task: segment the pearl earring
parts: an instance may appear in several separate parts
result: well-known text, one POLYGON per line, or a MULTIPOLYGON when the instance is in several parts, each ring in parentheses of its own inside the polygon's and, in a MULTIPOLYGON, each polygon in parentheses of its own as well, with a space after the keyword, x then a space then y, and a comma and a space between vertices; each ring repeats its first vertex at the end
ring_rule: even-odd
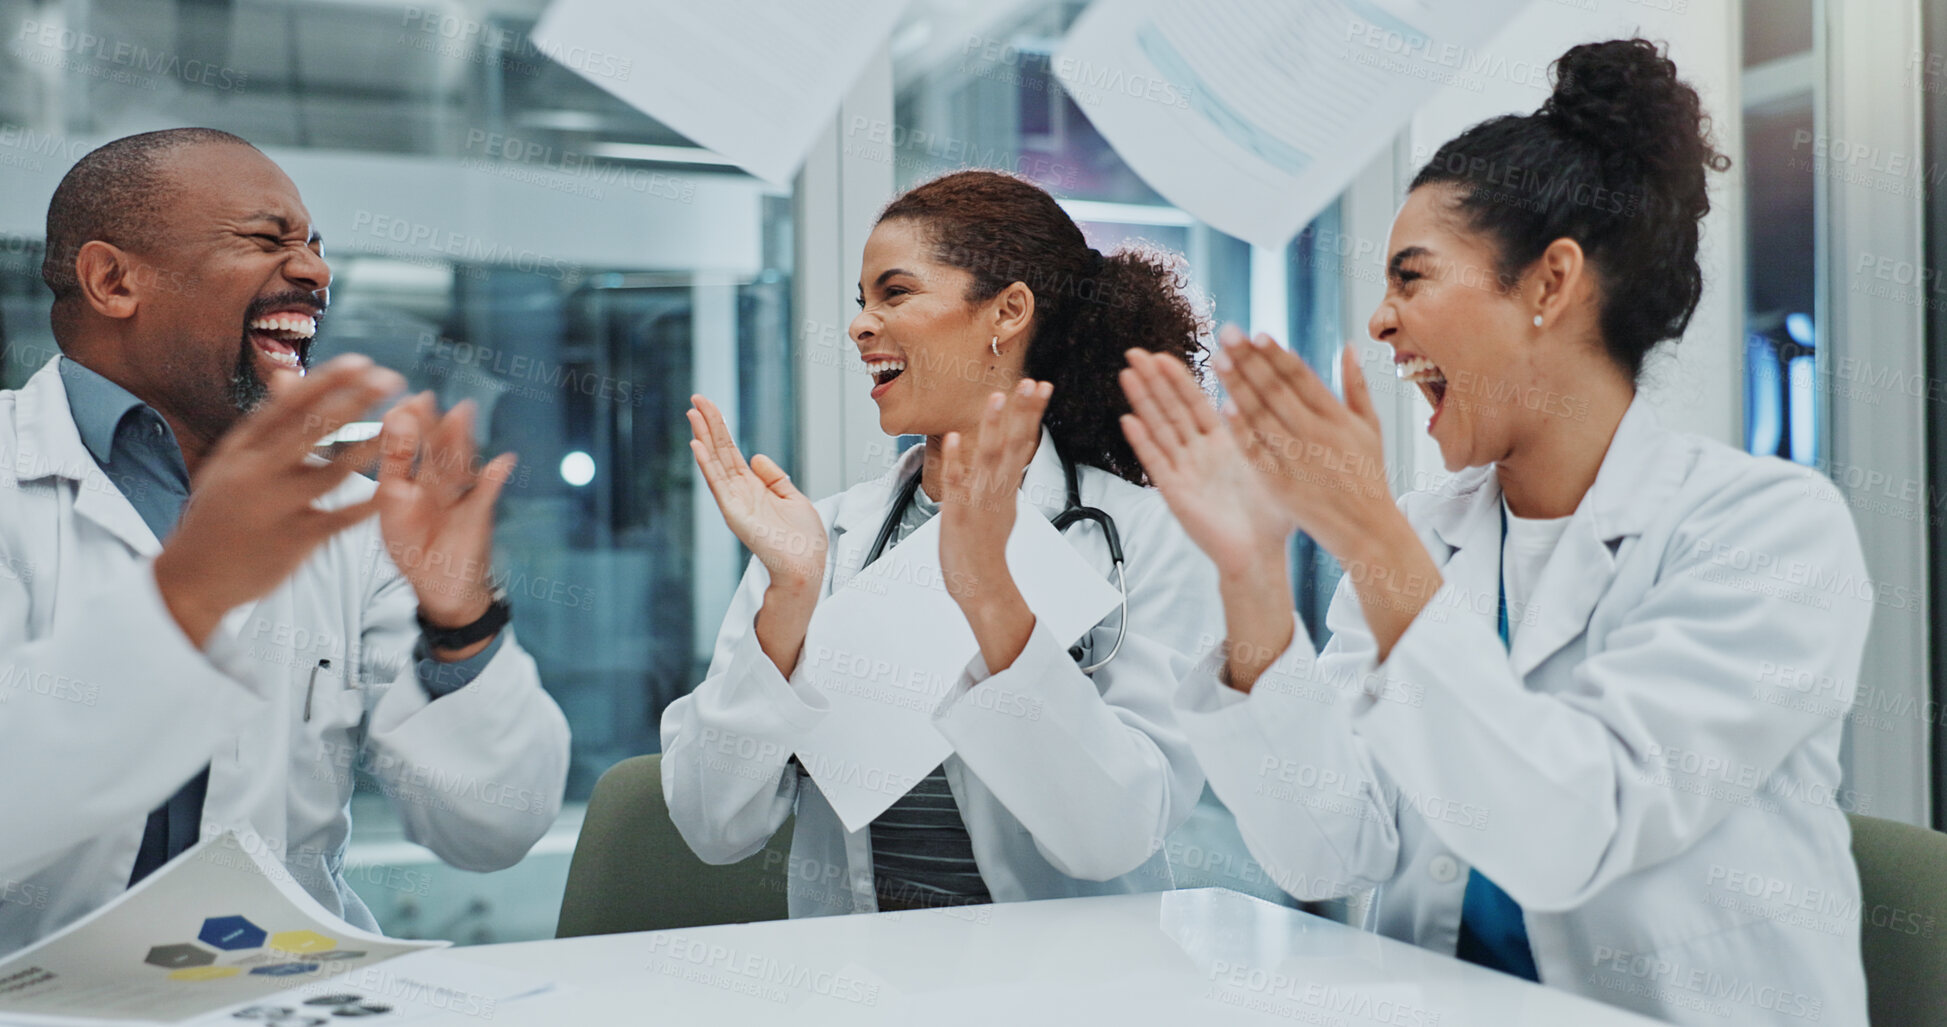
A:
POLYGON ((1534 317, 1533 322, 1534 326, 1538 328, 1542 327, 1544 322, 1542 315, 1538 314, 1534 317))
POLYGON ((1000 357, 1000 352, 998 348, 998 336, 994 336, 990 343, 990 349, 995 357, 1000 357))

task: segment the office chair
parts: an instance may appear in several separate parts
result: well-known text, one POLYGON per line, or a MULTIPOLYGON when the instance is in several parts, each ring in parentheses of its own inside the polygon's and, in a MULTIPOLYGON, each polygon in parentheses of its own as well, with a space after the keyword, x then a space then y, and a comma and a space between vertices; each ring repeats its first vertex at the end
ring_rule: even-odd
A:
POLYGON ((1884 1026, 1947 1023, 1947 834, 1881 818, 1851 814, 1852 846, 1862 885, 1862 949, 1867 977, 1871 1023, 1884 1026))
POLYGON ((593 791, 571 863, 556 934, 557 938, 781 919, 787 915, 786 893, 792 825, 788 819, 762 851, 739 863, 721 866, 705 864, 688 848, 671 821, 661 786, 659 753, 622 760, 603 774, 593 791))

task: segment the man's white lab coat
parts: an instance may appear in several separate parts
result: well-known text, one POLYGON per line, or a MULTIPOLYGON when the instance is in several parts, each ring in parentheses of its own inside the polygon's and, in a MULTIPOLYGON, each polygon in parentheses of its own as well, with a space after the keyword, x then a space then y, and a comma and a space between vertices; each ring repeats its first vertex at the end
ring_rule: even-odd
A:
MULTIPOLYGON (((162 602, 151 567, 161 544, 84 446, 69 410, 56 357, 18 391, 0 392, 0 767, 0 954, 25 946, 124 892, 151 811, 208 763, 202 836, 234 830, 284 864, 326 908, 369 928, 373 917, 341 876, 355 766, 373 772, 395 803, 410 837, 459 868, 485 872, 513 864, 548 830, 560 808, 570 750, 565 718, 541 686, 532 659, 510 636, 476 679, 441 699, 430 700, 412 668, 417 597, 383 550, 376 516, 332 538, 266 598, 230 612, 202 651, 183 634, 162 602)), ((329 506, 367 499, 376 484, 356 475, 326 498, 329 506)))

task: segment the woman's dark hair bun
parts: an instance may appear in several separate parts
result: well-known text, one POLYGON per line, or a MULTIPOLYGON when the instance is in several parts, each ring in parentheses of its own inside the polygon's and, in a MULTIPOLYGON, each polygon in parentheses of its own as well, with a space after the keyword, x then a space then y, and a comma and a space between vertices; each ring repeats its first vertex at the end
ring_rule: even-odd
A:
POLYGON ((1716 152, 1709 139, 1710 121, 1695 90, 1679 78, 1676 65, 1647 39, 1629 39, 1583 44, 1569 49, 1555 63, 1556 85, 1538 114, 1552 121, 1564 134, 1582 139, 1620 159, 1638 161, 1655 174, 1692 174, 1701 188, 1705 169, 1721 171, 1730 167, 1728 158, 1716 152))
POLYGON ((1572 239, 1582 248, 1599 285, 1601 341, 1616 364, 1635 379, 1654 345, 1682 335, 1703 293, 1703 280, 1697 257, 1702 221, 1711 209, 1706 172, 1726 170, 1731 162, 1710 141, 1710 121, 1695 90, 1679 78, 1676 66, 1655 43, 1635 38, 1582 44, 1569 49, 1554 64, 1556 83, 1550 98, 1532 115, 1506 115, 1477 124, 1442 146, 1414 178, 1412 188, 1437 185, 1454 189, 1453 204, 1473 229, 1496 242, 1498 279, 1512 287, 1556 239, 1572 239))

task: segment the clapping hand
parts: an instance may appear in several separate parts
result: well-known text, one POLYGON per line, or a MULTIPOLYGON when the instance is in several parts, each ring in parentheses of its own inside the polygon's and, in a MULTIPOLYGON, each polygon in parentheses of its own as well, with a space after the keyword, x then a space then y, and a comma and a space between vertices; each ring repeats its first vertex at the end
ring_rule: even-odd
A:
POLYGON ((998 672, 1011 664, 1025 646, 1035 622, 1006 565, 1006 546, 1016 520, 1017 497, 1023 476, 1040 443, 1042 417, 1054 388, 1050 383, 1023 379, 1012 391, 992 393, 984 409, 976 438, 970 441, 953 431, 942 440, 940 563, 946 587, 970 621, 990 672, 998 672))

